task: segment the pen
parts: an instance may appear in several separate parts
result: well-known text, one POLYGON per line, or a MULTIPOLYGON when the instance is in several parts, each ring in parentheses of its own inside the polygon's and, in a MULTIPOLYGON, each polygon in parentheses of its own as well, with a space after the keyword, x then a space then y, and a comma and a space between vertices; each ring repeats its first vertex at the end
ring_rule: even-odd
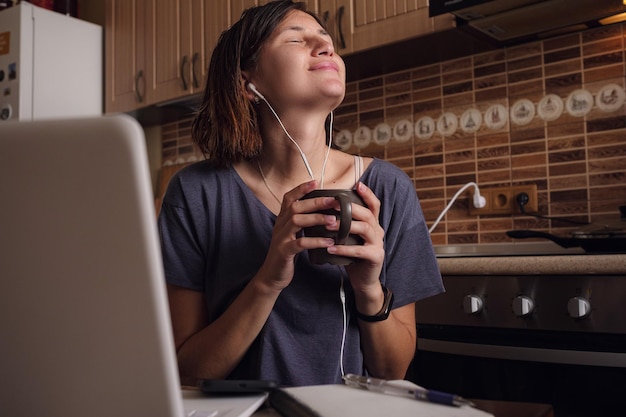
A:
POLYGON ((457 395, 432 390, 428 390, 413 384, 407 383, 403 381, 391 381, 370 377, 351 374, 347 374, 343 377, 344 383, 348 386, 363 388, 381 393, 401 396, 442 404, 453 406, 461 406, 465 405, 474 406, 472 402, 457 395))

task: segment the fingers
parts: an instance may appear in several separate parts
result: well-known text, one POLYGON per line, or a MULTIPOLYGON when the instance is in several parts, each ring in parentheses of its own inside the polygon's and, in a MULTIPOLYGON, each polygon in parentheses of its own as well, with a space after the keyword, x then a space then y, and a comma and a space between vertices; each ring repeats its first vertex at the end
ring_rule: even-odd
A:
POLYGON ((373 215, 375 219, 378 219, 380 211, 380 201, 372 191, 371 189, 361 182, 357 184, 356 190, 359 195, 363 200, 369 210, 373 215))
POLYGON ((281 211, 278 217, 275 232, 282 236, 283 248, 287 253, 294 254, 305 249, 325 247, 334 253, 359 258, 374 263, 382 262, 384 255, 383 243, 384 231, 378 221, 380 209, 380 201, 370 188, 359 182, 355 189, 367 207, 352 203, 352 214, 353 220, 349 233, 361 236, 366 244, 353 246, 345 245, 335 248, 332 239, 321 237, 299 236, 300 230, 313 226, 321 226, 329 230, 337 231, 340 225, 334 215, 322 213, 330 209, 338 210, 339 203, 332 197, 302 198, 317 187, 317 182, 313 180, 302 184, 285 194, 281 211))
POLYGON ((307 194, 317 188, 317 180, 312 180, 299 185, 284 195, 283 200, 283 207, 289 207, 295 202, 299 200, 307 194))
POLYGON ((367 206, 366 208, 353 203, 352 210, 353 219, 360 221, 353 222, 353 228, 350 233, 359 234, 367 241, 372 242, 377 239, 382 240, 384 237, 384 231, 379 223, 380 201, 372 191, 365 185, 359 182, 357 185, 357 191, 367 206))
POLYGON ((380 264, 384 261, 384 247, 383 243, 384 235, 384 230, 380 225, 378 219, 380 211, 380 201, 372 191, 362 183, 359 182, 356 188, 357 192, 367 206, 367 208, 353 203, 352 210, 353 221, 351 225, 350 233, 361 236, 365 241, 364 245, 335 245, 327 249, 330 253, 360 259, 368 262, 373 265, 380 264))
POLYGON ((332 197, 325 197, 306 199, 301 199, 317 187, 317 182, 313 180, 299 185, 284 195, 281 211, 277 217, 273 235, 274 247, 285 256, 293 256, 305 249, 331 246, 335 242, 331 239, 322 237, 314 238, 300 236, 300 230, 312 226, 321 226, 331 230, 337 227, 338 222, 335 216, 322 213, 334 207, 336 200, 332 197))

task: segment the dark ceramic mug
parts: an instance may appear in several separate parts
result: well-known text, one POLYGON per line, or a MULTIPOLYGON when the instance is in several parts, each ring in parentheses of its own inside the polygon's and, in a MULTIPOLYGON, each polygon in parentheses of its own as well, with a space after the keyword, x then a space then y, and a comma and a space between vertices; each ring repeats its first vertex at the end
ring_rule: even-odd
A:
MULTIPOLYGON (((356 191, 352 190, 332 189, 318 189, 307 194, 301 199, 307 199, 323 197, 333 197, 340 203, 340 211, 332 209, 321 211, 322 214, 333 215, 339 220, 340 224, 339 230, 335 231, 326 229, 325 225, 320 225, 304 228, 304 235, 310 237, 318 237, 333 238, 336 245, 362 245, 365 241, 358 235, 349 233, 352 220, 352 204, 355 203, 362 206, 366 206, 356 191)), ((308 251, 311 262, 315 264, 320 264, 329 263, 335 265, 349 265, 355 260, 352 258, 328 253, 327 248, 315 248, 308 251)))

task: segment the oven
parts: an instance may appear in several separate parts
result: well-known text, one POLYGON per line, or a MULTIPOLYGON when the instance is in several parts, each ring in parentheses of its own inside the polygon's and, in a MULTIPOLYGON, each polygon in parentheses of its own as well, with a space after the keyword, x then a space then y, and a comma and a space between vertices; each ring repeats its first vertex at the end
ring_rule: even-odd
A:
MULTIPOLYGON (((418 327, 418 348, 408 378, 425 387, 456 393, 465 397, 507 401, 552 403, 556 417, 580 417, 626 415, 626 261, 619 261, 624 273, 547 274, 471 274, 444 275, 446 293, 418 302, 416 308, 418 327)), ((515 257, 529 253, 505 252, 512 249, 501 244, 490 256, 515 257)), ((558 262, 566 263, 575 256, 593 259, 587 255, 568 252, 558 257, 558 262)), ((485 260, 489 259, 474 247, 471 254, 456 253, 450 256, 479 256, 485 260)), ((517 259, 522 262, 531 261, 536 258, 526 256, 517 259)), ((537 245, 526 245, 531 251, 537 245)))

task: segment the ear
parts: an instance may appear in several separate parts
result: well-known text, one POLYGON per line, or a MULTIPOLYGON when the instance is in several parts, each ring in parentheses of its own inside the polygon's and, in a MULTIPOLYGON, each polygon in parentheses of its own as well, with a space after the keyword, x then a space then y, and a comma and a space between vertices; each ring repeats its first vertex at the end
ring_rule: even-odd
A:
POLYGON ((250 75, 248 71, 242 71, 241 85, 245 93, 247 98, 251 101, 255 103, 258 102, 258 97, 251 91, 247 88, 248 83, 251 82, 250 79, 249 75, 250 75))

